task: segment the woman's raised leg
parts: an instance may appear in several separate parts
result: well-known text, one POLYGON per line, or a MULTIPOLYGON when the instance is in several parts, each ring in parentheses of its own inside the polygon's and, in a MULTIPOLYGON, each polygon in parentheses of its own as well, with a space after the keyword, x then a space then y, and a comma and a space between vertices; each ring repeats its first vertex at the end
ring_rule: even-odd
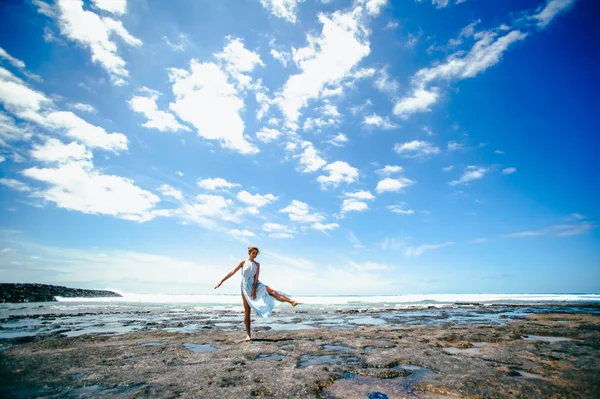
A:
POLYGON ((278 300, 282 302, 286 302, 292 304, 290 305, 295 306, 302 303, 293 300, 283 295, 278 293, 273 289, 267 285, 266 289, 269 295, 273 296, 274 297, 278 300))

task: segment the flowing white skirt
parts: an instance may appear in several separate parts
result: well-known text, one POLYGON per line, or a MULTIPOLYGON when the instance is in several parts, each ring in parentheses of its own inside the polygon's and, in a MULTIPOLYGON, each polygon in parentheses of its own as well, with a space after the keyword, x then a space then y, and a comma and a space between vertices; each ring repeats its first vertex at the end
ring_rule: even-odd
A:
MULTIPOLYGON (((242 281, 241 286, 241 290, 244 297, 252 310, 265 319, 270 316, 275 307, 279 306, 282 302, 278 300, 267 292, 267 286, 259 281, 257 285, 256 294, 256 299, 252 299, 252 290, 254 283, 254 277, 252 276, 246 281, 242 281)), ((276 292, 287 297, 290 295, 279 291, 276 292)))

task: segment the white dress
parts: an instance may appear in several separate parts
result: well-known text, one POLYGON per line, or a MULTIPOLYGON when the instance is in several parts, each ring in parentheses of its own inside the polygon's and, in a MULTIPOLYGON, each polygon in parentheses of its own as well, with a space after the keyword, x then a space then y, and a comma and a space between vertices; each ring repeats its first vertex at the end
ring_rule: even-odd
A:
MULTIPOLYGON (((252 292, 254 285, 254 281, 257 269, 256 263, 254 261, 246 260, 243 265, 241 271, 242 280, 241 283, 241 291, 251 309, 264 318, 270 316, 274 308, 282 303, 268 293, 266 288, 267 286, 259 281, 256 288, 256 299, 252 299, 252 292)), ((276 290, 280 294, 289 297, 289 295, 276 290)))

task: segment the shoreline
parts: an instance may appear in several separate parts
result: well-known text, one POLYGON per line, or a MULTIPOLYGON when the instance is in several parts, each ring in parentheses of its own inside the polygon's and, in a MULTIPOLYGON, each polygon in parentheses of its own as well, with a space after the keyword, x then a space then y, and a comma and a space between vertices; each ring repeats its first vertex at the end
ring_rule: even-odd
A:
POLYGON ((86 298, 91 298, 95 299, 102 298, 112 298, 121 297, 121 295, 115 292, 106 290, 89 289, 71 288, 63 286, 33 283, 0 283, 0 303, 29 303, 52 302, 57 302, 56 297, 75 298, 79 299, 86 298))
POLYGON ((538 398, 553 397, 600 398, 600 316, 596 313, 533 313, 524 319, 512 320, 503 325, 485 324, 462 325, 450 323, 433 326, 373 326, 348 329, 317 328, 310 330, 253 330, 255 341, 243 343, 243 331, 209 331, 188 333, 157 331, 143 331, 111 336, 87 334, 76 337, 54 335, 2 340, 10 345, 0 352, 0 392, 4 397, 19 398, 54 395, 61 397, 85 393, 92 397, 217 397, 221 398, 262 397, 284 398, 307 397, 341 398, 367 397, 368 392, 377 392, 389 398, 402 397, 440 398, 517 397, 538 398))

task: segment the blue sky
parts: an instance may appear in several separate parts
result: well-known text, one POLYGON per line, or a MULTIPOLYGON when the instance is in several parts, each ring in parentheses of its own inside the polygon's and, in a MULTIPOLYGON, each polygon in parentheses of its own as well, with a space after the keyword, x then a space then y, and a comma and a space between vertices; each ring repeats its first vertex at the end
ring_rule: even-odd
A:
MULTIPOLYGON (((0 281, 35 282, 146 293, 205 293, 245 255, 248 243, 261 247, 262 281, 298 295, 378 294, 600 292, 600 257, 597 123, 600 60, 596 4, 585 0, 510 0, 499 2, 476 0, 318 0, 160 1, 144 0, 32 1, 2 3, 0 49, 0 281)), ((219 292, 238 293, 236 278, 219 292)))

